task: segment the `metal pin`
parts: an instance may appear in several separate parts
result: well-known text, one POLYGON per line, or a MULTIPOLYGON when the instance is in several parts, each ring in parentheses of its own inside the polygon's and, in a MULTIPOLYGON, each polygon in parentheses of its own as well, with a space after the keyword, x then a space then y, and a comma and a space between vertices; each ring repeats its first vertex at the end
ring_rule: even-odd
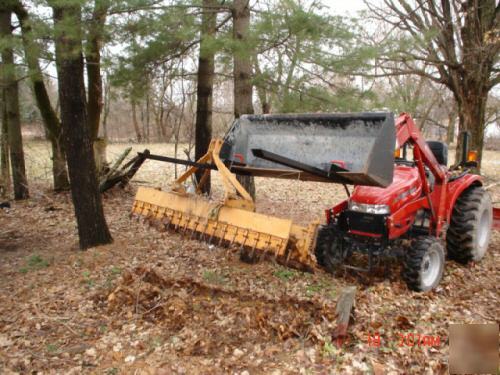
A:
POLYGON ((270 251, 270 247, 272 242, 272 236, 270 235, 269 234, 268 239, 266 242, 265 251, 268 252, 270 251))
POLYGON ((245 245, 246 241, 248 238, 249 230, 246 230, 246 232, 244 236, 243 235, 244 239, 243 242, 241 244, 239 249, 242 250, 245 245))
POLYGON ((238 231, 238 227, 234 227, 235 229, 234 235, 231 241, 229 246, 232 247, 232 245, 233 245, 237 235, 238 231))
POLYGON ((163 219, 165 217, 166 213, 166 209, 164 208, 162 208, 160 212, 159 210, 159 219, 163 219))
POLYGON ((268 235, 268 240, 266 242, 265 249, 261 254, 261 258, 265 256, 265 254, 272 252, 271 249, 272 239, 272 235, 268 235))
POLYGON ((171 219, 169 215, 168 214, 168 210, 166 210, 165 215, 163 219, 164 226, 166 230, 169 230, 170 228, 171 219))
POLYGON ((209 239, 208 244, 210 245, 212 241, 213 237, 215 234, 217 230, 217 222, 216 222, 212 225, 214 225, 214 229, 209 239))
POLYGON ((260 232, 256 232, 258 233, 253 246, 251 250, 251 258, 253 259, 255 255, 255 250, 257 245, 259 241, 260 236, 260 232))
POLYGON ((189 225, 189 223, 191 219, 190 215, 189 217, 188 215, 187 218, 185 226, 184 226, 182 234, 185 235, 186 232, 189 225))
POLYGON ((182 213, 179 213, 179 217, 177 225, 177 231, 180 233, 183 227, 183 221, 185 217, 184 216, 182 213))
POLYGON ((197 230, 198 224, 199 224, 198 217, 196 217, 194 222, 194 226, 192 230, 192 232, 190 236, 190 240, 192 239, 197 230))
POLYGON ((170 220, 171 230, 175 230, 175 218, 176 212, 175 210, 171 210, 170 216, 170 220))
POLYGON ((226 224, 225 223, 224 229, 222 233, 222 235, 219 240, 218 245, 219 246, 221 246, 222 241, 224 240, 228 225, 226 224))
POLYGON ((278 257, 279 255, 280 249, 283 242, 283 241, 281 238, 277 247, 274 255, 276 256, 274 257, 278 257))
POLYGON ((206 231, 208 227, 209 223, 208 224, 208 219, 207 219, 204 227, 203 230, 200 235, 200 241, 204 241, 203 237, 204 237, 205 234, 206 236, 206 231))
POLYGON ((163 218, 162 223, 165 231, 168 230, 169 220, 169 218, 163 218))
POLYGON ((179 211, 178 215, 179 213, 179 217, 176 221, 175 219, 175 215, 176 217, 177 212, 174 212, 173 218, 174 224, 174 230, 177 231, 179 227, 179 222, 181 218, 181 214, 179 211))
POLYGON ((184 218, 184 216, 182 212, 179 212, 177 224, 177 226, 176 230, 179 231, 180 231, 182 227, 182 223, 184 218))

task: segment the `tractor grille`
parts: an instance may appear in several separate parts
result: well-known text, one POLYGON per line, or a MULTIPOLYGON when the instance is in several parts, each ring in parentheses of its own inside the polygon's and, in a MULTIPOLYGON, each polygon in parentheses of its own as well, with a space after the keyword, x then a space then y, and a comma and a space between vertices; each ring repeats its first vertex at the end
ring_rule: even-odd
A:
POLYGON ((353 230, 363 232, 380 235, 385 235, 387 232, 386 223, 386 219, 388 215, 374 214, 351 211, 347 210, 345 213, 349 230, 353 230))

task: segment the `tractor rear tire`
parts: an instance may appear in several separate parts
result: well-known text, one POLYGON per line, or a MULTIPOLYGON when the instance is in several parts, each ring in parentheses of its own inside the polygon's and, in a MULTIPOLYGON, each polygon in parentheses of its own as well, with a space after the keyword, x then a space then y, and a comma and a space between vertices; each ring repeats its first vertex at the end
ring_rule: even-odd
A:
POLYGON ((437 286, 441 280, 443 274, 445 261, 445 253, 443 247, 437 238, 430 236, 422 236, 413 240, 409 248, 407 249, 403 263, 402 276, 409 289, 421 292, 429 291, 437 286))
POLYGON ((333 228, 326 226, 320 226, 317 237, 315 251, 316 260, 320 266, 330 273, 335 273, 342 264, 344 260, 342 248, 342 240, 333 228))
POLYGON ((457 199, 453 208, 449 227, 447 233, 447 249, 448 257, 460 263, 465 264, 471 261, 480 261, 484 256, 488 247, 491 235, 492 219, 492 204, 490 195, 480 186, 473 186, 464 191, 457 199))

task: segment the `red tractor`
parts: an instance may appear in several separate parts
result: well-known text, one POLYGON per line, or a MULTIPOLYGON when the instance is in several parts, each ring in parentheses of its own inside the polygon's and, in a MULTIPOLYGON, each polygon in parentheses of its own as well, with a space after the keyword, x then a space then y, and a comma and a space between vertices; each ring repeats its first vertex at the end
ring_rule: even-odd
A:
POLYGON ((463 157, 459 165, 447 168, 447 144, 435 141, 426 142, 409 114, 401 114, 396 121, 396 141, 397 146, 393 179, 388 187, 356 186, 348 199, 326 211, 326 225, 320 228, 315 252, 318 263, 332 273, 347 262, 350 255, 357 251, 368 255, 369 270, 381 256, 400 256, 403 260, 402 276, 411 290, 426 291, 437 286, 442 277, 446 257, 463 264, 484 258, 490 240, 493 218, 493 210, 490 195, 484 190, 481 176, 469 172, 477 165, 473 160, 474 153, 468 151, 468 134, 463 132, 463 157))
POLYGON ((195 162, 157 155, 141 154, 145 158, 188 165, 189 169, 172 184, 171 191, 163 192, 152 189, 139 188, 134 205, 133 212, 159 222, 164 227, 173 227, 211 241, 218 239, 219 244, 240 245, 242 260, 253 261, 255 255, 271 253, 282 263, 312 269, 318 264, 333 273, 341 267, 358 268, 348 262, 352 253, 362 253, 368 256, 368 272, 384 257, 400 256, 403 260, 403 278, 412 290, 427 291, 437 286, 442 276, 446 256, 461 263, 482 260, 488 247, 493 222, 500 227, 499 209, 493 210, 490 195, 484 190, 481 176, 470 173, 476 164, 468 150, 468 135, 464 132, 462 161, 455 166, 447 168, 447 146, 441 142, 426 142, 409 115, 404 113, 396 119, 389 111, 360 113, 247 115, 236 120, 223 139, 213 139, 207 153, 195 162), (233 174, 343 184, 349 198, 326 211, 326 224, 318 228, 319 222, 315 221, 304 227, 295 224, 291 220, 257 213, 253 199, 233 174), (220 173, 225 191, 223 201, 216 201, 203 195, 202 187, 214 169, 220 173), (204 171, 199 183, 194 176, 196 171, 204 171), (192 190, 187 185, 192 179, 195 186, 192 190), (355 185, 351 194, 348 185, 355 185))

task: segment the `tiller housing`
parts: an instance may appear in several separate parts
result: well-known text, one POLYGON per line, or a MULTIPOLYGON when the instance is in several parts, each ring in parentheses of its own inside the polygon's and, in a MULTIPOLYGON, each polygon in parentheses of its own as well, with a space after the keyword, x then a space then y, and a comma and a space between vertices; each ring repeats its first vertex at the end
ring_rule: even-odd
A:
POLYGON ((166 192, 154 189, 142 187, 138 189, 133 208, 134 213, 153 219, 166 229, 171 228, 188 234, 192 237, 196 235, 211 243, 232 245, 236 244, 252 252, 266 252, 272 254, 281 262, 310 269, 315 265, 314 252, 314 243, 319 221, 304 227, 293 224, 291 220, 279 218, 254 212, 255 206, 252 198, 220 159, 219 154, 224 141, 215 138, 210 144, 208 152, 174 182, 170 191, 166 192), (224 188, 224 197, 222 202, 212 202, 202 195, 202 188, 213 168, 206 168, 194 193, 188 192, 184 184, 199 169, 207 165, 215 165, 221 177, 224 188))

